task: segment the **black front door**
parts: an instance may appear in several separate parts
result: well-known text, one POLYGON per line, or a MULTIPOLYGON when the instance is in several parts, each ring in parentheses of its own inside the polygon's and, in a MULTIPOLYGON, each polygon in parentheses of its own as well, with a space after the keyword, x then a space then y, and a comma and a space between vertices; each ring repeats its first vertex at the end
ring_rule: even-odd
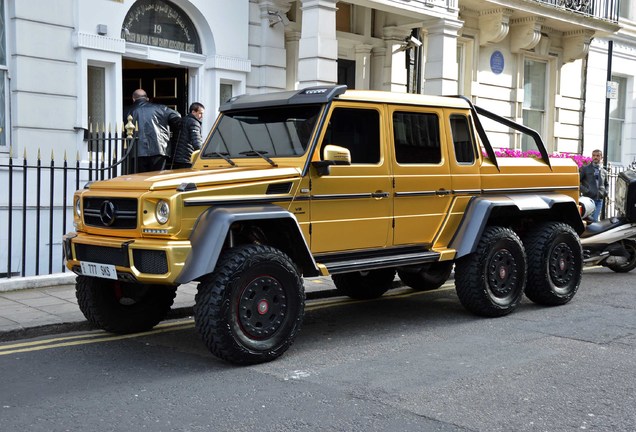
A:
POLYGON ((127 112, 128 106, 132 104, 132 94, 136 89, 141 88, 145 90, 149 97, 151 102, 165 105, 179 112, 182 116, 187 114, 188 102, 187 88, 188 72, 188 68, 178 68, 152 64, 125 59, 123 62, 122 79, 122 89, 123 93, 122 98, 124 107, 123 112, 127 112))

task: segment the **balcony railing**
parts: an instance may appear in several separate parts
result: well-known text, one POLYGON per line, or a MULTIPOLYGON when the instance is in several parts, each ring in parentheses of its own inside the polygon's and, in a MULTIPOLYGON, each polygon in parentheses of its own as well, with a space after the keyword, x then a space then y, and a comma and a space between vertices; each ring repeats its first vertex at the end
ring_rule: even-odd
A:
MULTIPOLYGON (((620 0, 534 0, 539 3, 548 4, 558 8, 562 8, 588 16, 613 22, 618 22, 619 16, 619 12, 620 0)), ((631 0, 622 0, 626 2, 631 0)))

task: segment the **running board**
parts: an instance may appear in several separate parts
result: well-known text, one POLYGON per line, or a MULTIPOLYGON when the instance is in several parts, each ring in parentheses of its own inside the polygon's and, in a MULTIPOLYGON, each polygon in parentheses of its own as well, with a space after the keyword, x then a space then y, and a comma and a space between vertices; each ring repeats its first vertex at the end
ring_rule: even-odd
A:
POLYGON ((330 274, 346 273, 357 271, 365 271, 383 268, 387 268, 407 266, 434 262, 438 262, 440 255, 438 252, 422 251, 414 253, 408 253, 380 255, 376 255, 369 257, 362 256, 340 257, 341 259, 331 262, 325 257, 319 262, 325 265, 330 274))

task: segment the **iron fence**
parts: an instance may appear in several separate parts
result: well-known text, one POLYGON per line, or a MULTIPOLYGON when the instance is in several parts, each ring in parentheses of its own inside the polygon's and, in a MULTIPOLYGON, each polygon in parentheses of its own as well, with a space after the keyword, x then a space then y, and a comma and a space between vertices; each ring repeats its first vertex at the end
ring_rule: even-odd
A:
POLYGON ((14 157, 11 150, 6 158, 0 157, 0 183, 8 186, 0 196, 0 274, 0 278, 10 278, 14 276, 35 276, 66 271, 63 262, 61 239, 64 233, 72 231, 73 193, 87 182, 106 179, 135 171, 134 166, 137 137, 133 132, 134 126, 130 123, 119 131, 91 129, 87 132, 88 151, 87 160, 81 161, 79 153, 70 164, 65 152, 63 160, 55 160, 54 153, 48 161, 38 152, 37 157, 29 158, 25 150, 23 157, 14 157))
POLYGON ((608 172, 609 193, 604 205, 603 216, 605 218, 618 216, 615 200, 614 199, 617 180, 620 173, 626 170, 636 170, 636 159, 630 163, 632 164, 625 166, 624 165, 608 163, 607 168, 608 172))
MULTIPOLYGON (((620 0, 535 0, 538 2, 571 11, 577 13, 613 22, 618 22, 620 9, 620 0)), ((626 2, 630 0, 622 0, 626 2)))

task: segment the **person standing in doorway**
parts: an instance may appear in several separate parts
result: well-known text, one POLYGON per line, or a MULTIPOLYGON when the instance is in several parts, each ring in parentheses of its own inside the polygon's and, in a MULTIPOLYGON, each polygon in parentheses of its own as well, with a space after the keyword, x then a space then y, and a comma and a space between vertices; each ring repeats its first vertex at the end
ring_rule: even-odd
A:
POLYGON ((193 102, 189 108, 189 114, 182 119, 180 130, 176 144, 172 166, 173 169, 182 168, 189 168, 192 166, 191 159, 193 152, 200 149, 202 145, 202 136, 201 132, 202 120, 205 111, 205 107, 200 102, 193 102))
POLYGON ((592 162, 580 168, 580 188, 581 194, 594 200, 595 204, 595 210, 592 216, 593 221, 598 221, 602 211, 604 199, 607 197, 608 185, 608 176, 606 171, 601 164, 602 162, 603 154, 601 150, 597 149, 592 152, 592 162))
POLYGON ((171 154, 170 144, 171 133, 176 134, 179 127, 181 118, 180 114, 164 105, 149 102, 147 94, 143 89, 137 89, 132 94, 133 104, 125 117, 132 115, 134 123, 138 124, 138 147, 135 153, 137 157, 136 166, 136 172, 156 171, 165 169, 167 157, 171 154))

